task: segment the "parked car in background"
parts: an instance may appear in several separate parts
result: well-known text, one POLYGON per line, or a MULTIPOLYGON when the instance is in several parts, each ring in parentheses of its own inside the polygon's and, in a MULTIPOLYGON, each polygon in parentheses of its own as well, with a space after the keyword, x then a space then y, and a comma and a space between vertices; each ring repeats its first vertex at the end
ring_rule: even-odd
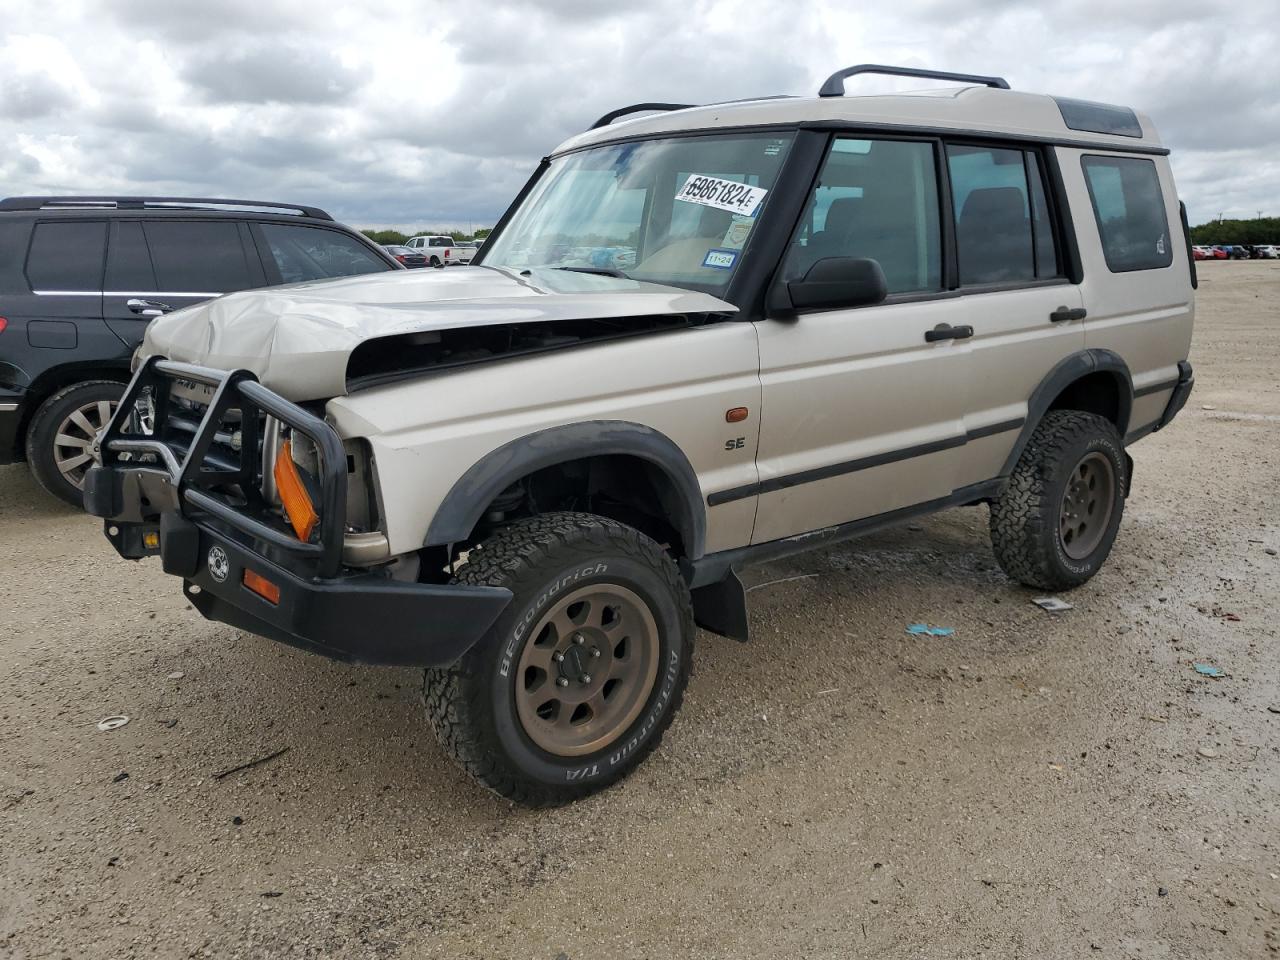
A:
POLYGON ((1228 249, 1231 259, 1236 260, 1241 260, 1250 259, 1250 249, 1243 245, 1229 245, 1228 249))
POLYGON ((409 239, 404 246, 426 253, 430 266, 436 267, 469 264, 477 252, 477 248, 462 246, 450 236, 438 235, 420 235, 409 239))
POLYGON ((402 245, 384 245, 383 249, 388 253, 398 262, 408 268, 422 268, 429 265, 429 260, 425 251, 402 245))
POLYGON ((154 197, 16 197, 0 201, 0 465, 25 460, 42 487, 69 503, 80 506, 83 476, 90 463, 95 434, 107 423, 130 375, 130 358, 152 318, 232 291, 398 269, 396 261, 373 243, 316 208, 265 202, 154 197))
POLYGON ((1219 245, 1215 245, 1210 248, 1214 259, 1221 260, 1226 260, 1231 258, 1230 247, 1219 245))
POLYGON ((1199 261, 1213 258, 1213 254, 1210 247, 1202 245, 1194 245, 1192 249, 1194 260, 1199 261))
POLYGON ((1266 244, 1254 245, 1252 248, 1252 254, 1254 259, 1280 259, 1280 249, 1276 245, 1266 244))

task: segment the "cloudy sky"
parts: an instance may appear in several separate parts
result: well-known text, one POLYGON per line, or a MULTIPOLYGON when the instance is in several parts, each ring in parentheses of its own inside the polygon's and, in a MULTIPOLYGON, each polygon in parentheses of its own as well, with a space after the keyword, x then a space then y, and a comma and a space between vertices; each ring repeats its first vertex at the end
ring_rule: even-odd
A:
POLYGON ((356 226, 488 226, 498 216, 542 155, 609 109, 640 100, 703 102, 781 93, 813 94, 828 72, 865 61, 1004 75, 1016 88, 1133 105, 1151 114, 1174 153, 1175 172, 1194 224, 1216 216, 1280 215, 1280 86, 1277 81, 1280 23, 1273 0, 1215 4, 1199 0, 900 0, 887 4, 789 0, 779 3, 654 0, 621 4, 592 0, 376 0, 0 0, 0 194, 110 192, 229 196, 316 203, 356 226))

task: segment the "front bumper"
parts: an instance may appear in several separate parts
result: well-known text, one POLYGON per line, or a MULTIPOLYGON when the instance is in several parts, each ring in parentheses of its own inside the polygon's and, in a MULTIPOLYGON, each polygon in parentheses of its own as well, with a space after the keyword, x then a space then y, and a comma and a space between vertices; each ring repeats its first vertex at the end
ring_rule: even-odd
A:
MULTIPOLYGON (((107 539, 128 560, 159 555, 165 572, 182 578, 187 599, 207 618, 339 660, 384 665, 442 666, 454 662, 484 635, 511 600, 510 590, 494 587, 408 582, 341 566, 339 547, 324 539, 343 536, 342 516, 322 516, 320 543, 305 544, 219 496, 191 453, 209 449, 202 440, 216 430, 219 409, 239 408, 246 423, 263 411, 313 440, 325 456, 321 500, 326 511, 341 510, 345 488, 345 462, 340 441, 329 425, 264 389, 247 373, 228 374, 149 359, 129 387, 119 411, 130 410, 143 386, 165 390, 167 377, 218 384, 208 412, 188 450, 168 448, 159 415, 151 438, 142 440, 120 433, 126 417, 118 413, 102 436, 102 461, 85 476, 85 509, 103 518, 107 539), (272 601, 246 586, 246 573, 258 575, 279 592, 272 601), (119 454, 153 453, 154 463, 119 459, 119 454)), ((257 457, 256 443, 242 455, 242 471, 257 457)))

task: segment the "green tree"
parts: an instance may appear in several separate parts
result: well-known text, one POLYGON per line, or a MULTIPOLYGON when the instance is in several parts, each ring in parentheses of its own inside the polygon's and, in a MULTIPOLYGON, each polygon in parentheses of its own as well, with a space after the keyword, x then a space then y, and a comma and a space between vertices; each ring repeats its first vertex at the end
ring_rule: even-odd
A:
POLYGON ((1273 244, 1280 243, 1280 217, 1263 217, 1245 220, 1233 219, 1214 220, 1191 228, 1192 242, 1198 245, 1273 244))

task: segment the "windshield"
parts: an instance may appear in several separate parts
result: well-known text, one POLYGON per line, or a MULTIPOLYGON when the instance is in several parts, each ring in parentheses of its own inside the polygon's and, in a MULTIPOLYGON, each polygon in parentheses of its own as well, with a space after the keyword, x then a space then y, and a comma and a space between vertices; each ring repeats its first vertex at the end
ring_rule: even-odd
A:
POLYGON ((721 294, 727 288, 766 202, 793 136, 768 134, 705 136, 623 143, 588 149, 555 159, 498 237, 485 246, 484 265, 519 268, 545 267, 600 272, 721 294))

